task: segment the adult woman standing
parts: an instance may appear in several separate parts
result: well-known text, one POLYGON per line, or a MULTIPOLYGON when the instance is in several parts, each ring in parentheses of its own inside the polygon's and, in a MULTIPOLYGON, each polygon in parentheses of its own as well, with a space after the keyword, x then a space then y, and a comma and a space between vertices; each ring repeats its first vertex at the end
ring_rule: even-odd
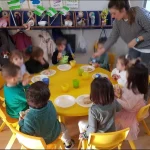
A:
POLYGON ((130 7, 130 5, 129 0, 110 0, 108 6, 109 9, 113 19, 114 17, 115 19, 113 24, 113 28, 110 36, 104 45, 104 47, 98 52, 93 55, 96 56, 100 55, 106 51, 116 42, 119 37, 119 36, 128 44, 129 50, 129 56, 131 59, 134 58, 141 57, 142 60, 147 64, 149 64, 150 62, 150 12, 149 12, 143 8, 137 7, 130 7))

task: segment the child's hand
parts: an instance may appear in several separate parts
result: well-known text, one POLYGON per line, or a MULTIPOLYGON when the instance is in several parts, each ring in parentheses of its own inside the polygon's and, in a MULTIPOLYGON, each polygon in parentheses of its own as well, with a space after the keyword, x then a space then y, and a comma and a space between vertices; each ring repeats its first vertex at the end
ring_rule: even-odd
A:
POLYGON ((45 63, 44 59, 42 58, 39 60, 42 65, 46 64, 45 63))
POLYGON ((122 90, 120 86, 119 85, 115 85, 114 88, 114 93, 116 98, 120 98, 122 95, 122 90))
POLYGON ((30 79, 28 78, 24 78, 22 81, 22 85, 25 86, 29 84, 30 83, 30 79))
POLYGON ((92 65, 96 68, 100 67, 101 66, 97 63, 95 63, 92 65))
POLYGON ((61 60, 62 56, 62 53, 58 53, 57 59, 60 60, 61 60))
POLYGON ((118 80, 118 75, 114 74, 113 76, 112 74, 112 78, 115 80, 118 80))

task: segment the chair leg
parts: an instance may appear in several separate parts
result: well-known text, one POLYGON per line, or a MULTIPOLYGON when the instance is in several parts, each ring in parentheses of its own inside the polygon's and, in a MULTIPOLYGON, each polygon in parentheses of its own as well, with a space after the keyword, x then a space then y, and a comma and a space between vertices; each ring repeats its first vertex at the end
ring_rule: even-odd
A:
POLYGON ((82 147, 82 139, 80 139, 78 146, 78 150, 80 150, 82 147))
POLYGON ((150 131, 145 121, 146 120, 142 120, 142 123, 145 129, 146 133, 150 136, 150 131))
POLYGON ((134 150, 136 149, 136 147, 134 143, 134 142, 129 140, 128 142, 129 142, 131 149, 135 149, 134 150))
POLYGON ((83 149, 87 149, 87 140, 82 140, 82 147, 83 149))
POLYGON ((59 122, 66 124, 65 123, 65 117, 63 116, 58 116, 58 118, 59 122))
POLYGON ((12 146, 16 139, 16 135, 14 134, 13 134, 10 139, 5 149, 11 149, 12 146))
POLYGON ((118 150, 122 150, 121 149, 122 144, 119 144, 118 146, 118 150))
POLYGON ((3 122, 0 127, 0 133, 4 128, 6 124, 5 123, 5 122, 3 122))

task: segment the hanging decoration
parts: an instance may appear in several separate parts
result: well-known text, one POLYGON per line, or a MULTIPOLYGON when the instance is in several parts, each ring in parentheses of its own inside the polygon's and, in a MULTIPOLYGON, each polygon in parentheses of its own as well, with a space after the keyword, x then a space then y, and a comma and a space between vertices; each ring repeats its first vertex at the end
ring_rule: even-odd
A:
POLYGON ((57 14, 57 10, 54 8, 50 7, 50 9, 49 7, 46 14, 51 17, 55 16, 57 14))
POLYGON ((40 0, 31 0, 33 5, 39 5, 40 4, 40 0))
POLYGON ((51 7, 56 8, 54 9, 62 8, 63 5, 63 1, 61 0, 50 0, 51 7))
POLYGON ((70 8, 76 9, 79 8, 79 0, 66 0, 66 6, 70 8))
POLYGON ((41 16, 44 12, 46 10, 43 6, 39 5, 38 5, 34 11, 34 15, 35 14, 39 16, 41 16))
POLYGON ((16 26, 17 26, 13 15, 12 12, 12 10, 17 10, 21 8, 21 5, 20 0, 11 0, 13 1, 9 1, 8 4, 9 9, 14 23, 15 25, 16 26))

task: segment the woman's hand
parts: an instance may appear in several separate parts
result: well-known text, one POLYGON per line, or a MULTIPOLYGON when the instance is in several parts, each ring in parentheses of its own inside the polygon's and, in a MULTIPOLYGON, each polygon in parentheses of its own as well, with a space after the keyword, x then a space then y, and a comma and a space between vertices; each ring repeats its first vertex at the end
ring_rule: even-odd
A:
POLYGON ((131 48, 135 47, 137 43, 136 40, 137 39, 134 39, 128 43, 128 47, 131 48))
POLYGON ((101 56, 105 51, 106 50, 102 47, 101 49, 97 50, 98 51, 94 53, 92 57, 95 58, 101 56))

